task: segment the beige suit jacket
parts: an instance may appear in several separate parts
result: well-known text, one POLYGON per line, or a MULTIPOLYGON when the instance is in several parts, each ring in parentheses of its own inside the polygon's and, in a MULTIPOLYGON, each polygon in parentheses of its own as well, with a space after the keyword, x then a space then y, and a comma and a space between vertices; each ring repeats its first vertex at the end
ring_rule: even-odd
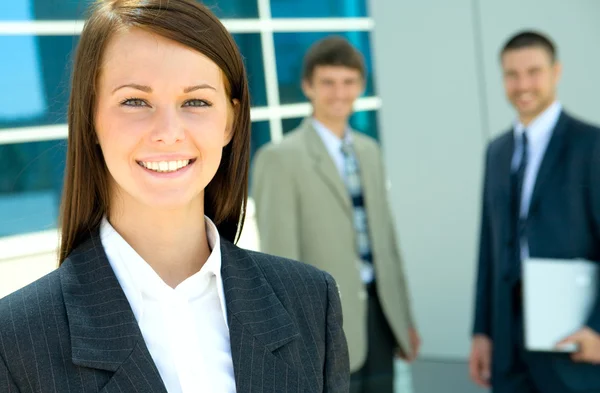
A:
MULTIPOLYGON (((348 341, 352 371, 358 370, 364 362, 367 350, 367 295, 360 275, 353 223, 351 200, 339 172, 320 137, 314 129, 310 117, 278 144, 270 144, 259 150, 254 161, 252 193, 255 201, 261 251, 301 261, 315 266, 330 273, 336 280, 340 291, 344 321, 343 327, 348 341)), ((397 244, 393 220, 389 206, 385 176, 379 147, 372 138, 353 132, 352 136, 360 168, 376 274, 377 289, 383 310, 401 348, 406 354, 411 350, 408 330, 413 324, 402 263, 397 244)))

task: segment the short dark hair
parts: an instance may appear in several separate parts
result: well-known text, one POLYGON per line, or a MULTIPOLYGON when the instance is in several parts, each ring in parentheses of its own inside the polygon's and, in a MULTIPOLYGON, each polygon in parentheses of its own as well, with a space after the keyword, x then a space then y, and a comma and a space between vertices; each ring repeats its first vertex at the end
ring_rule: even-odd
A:
POLYGON ((302 76, 303 80, 311 80, 316 67, 321 66, 342 66, 358 70, 364 79, 366 75, 365 63, 363 56, 348 40, 340 36, 329 36, 314 43, 307 52, 304 58, 302 76))
POLYGON ((557 58, 557 51, 554 43, 549 37, 539 32, 533 31, 523 31, 516 34, 509 39, 504 46, 500 54, 501 60, 505 53, 511 50, 533 47, 537 47, 545 49, 550 55, 552 62, 555 62, 557 58))

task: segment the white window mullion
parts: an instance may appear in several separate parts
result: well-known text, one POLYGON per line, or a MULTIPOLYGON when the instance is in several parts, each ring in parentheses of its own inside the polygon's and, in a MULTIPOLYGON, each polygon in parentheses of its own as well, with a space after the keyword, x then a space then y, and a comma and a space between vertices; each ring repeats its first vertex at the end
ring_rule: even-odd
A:
POLYGON ((261 32, 262 53, 264 66, 267 98, 267 104, 269 108, 270 135, 273 142, 278 143, 282 138, 283 134, 281 122, 281 118, 278 113, 270 110, 272 108, 279 107, 280 103, 277 70, 273 31, 270 27, 271 17, 270 0, 258 0, 259 12, 259 19, 263 22, 261 32))
MULTIPOLYGON (((374 23, 373 18, 271 18, 270 9, 266 10, 265 18, 263 10, 259 8, 260 19, 221 19, 222 22, 231 33, 258 33, 263 31, 286 32, 334 32, 357 31, 373 31, 374 23)), ((83 31, 85 20, 59 20, 55 21, 33 20, 31 21, 0 21, 0 35, 35 35, 39 36, 46 35, 56 36, 65 35, 79 35, 83 31)))

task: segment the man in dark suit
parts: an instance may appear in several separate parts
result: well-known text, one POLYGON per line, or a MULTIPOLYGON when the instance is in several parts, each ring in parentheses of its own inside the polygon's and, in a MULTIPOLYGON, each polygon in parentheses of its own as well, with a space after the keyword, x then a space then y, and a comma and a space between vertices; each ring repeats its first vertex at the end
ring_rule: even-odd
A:
POLYGON ((521 262, 528 257, 572 259, 579 258, 600 261, 600 170, 599 129, 567 115, 556 98, 556 89, 561 71, 554 45, 546 36, 533 32, 522 32, 511 38, 502 49, 501 60, 507 97, 519 114, 514 127, 490 143, 487 152, 482 211, 480 249, 470 371, 472 379, 481 386, 492 387, 494 392, 506 393, 537 392, 541 393, 600 392, 600 367, 592 365, 600 361, 600 305, 595 305, 585 327, 564 342, 575 342, 580 348, 575 355, 526 351, 523 341, 523 312, 521 304, 521 262))

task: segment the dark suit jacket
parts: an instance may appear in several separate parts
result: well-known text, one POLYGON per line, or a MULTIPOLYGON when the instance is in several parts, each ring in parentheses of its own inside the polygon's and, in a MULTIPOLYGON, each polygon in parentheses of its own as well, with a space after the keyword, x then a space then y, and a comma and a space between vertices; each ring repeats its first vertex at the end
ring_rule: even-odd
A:
MULTIPOLYGON (((129 304, 104 253, 99 237, 95 234, 73 252, 60 268, 30 285, 0 300, 0 392, 78 392, 128 393, 139 392, 167 393, 164 385, 147 348, 129 304)), ((243 250, 223 239, 222 246, 222 272, 237 392, 347 392, 349 388, 349 362, 346 341, 342 329, 341 305, 336 284, 330 275, 308 265, 281 258, 243 250)))
MULTIPOLYGON (((531 257, 600 260, 600 133, 598 128, 582 122, 563 112, 560 116, 548 146, 536 179, 526 225, 526 231, 531 257)), ((514 139, 512 130, 493 141, 488 148, 486 161, 476 302, 474 333, 485 334, 493 339, 493 374, 507 370, 510 365, 514 344, 511 339, 511 284, 505 275, 506 265, 514 262, 515 237, 511 223, 510 202, 510 176, 514 139)), ((600 367, 572 363, 567 355, 547 355, 555 358, 556 369, 567 385, 574 390, 600 388, 600 367)), ((587 325, 600 333, 600 304, 596 303, 587 325)))

